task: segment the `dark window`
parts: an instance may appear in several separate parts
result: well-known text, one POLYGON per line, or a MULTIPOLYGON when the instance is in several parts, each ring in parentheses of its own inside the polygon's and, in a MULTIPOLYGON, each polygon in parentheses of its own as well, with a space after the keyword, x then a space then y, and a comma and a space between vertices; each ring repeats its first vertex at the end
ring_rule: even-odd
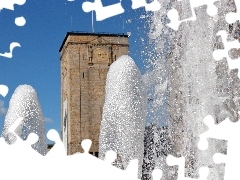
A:
POLYGON ((99 152, 95 152, 95 156, 98 157, 99 156, 99 152))

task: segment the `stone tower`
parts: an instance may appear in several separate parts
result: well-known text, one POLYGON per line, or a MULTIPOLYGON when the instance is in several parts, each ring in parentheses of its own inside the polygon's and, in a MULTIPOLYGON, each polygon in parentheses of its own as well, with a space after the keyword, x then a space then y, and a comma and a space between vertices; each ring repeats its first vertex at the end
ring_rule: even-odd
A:
POLYGON ((83 139, 91 139, 92 141, 90 152, 96 156, 98 156, 99 148, 99 141, 100 127, 102 116, 102 110, 104 102, 106 77, 110 66, 116 59, 122 55, 128 55, 128 50, 129 46, 128 41, 128 35, 122 34, 91 33, 75 32, 68 32, 66 35, 59 51, 61 55, 60 59, 61 69, 61 123, 62 139, 68 155, 78 152, 82 152, 81 146, 80 144, 83 139))

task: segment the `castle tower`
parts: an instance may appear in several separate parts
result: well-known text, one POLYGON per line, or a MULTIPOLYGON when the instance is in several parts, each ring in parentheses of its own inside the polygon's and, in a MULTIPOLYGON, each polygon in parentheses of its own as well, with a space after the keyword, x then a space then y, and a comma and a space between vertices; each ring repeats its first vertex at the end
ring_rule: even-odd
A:
POLYGON ((104 104, 105 88, 106 78, 109 67, 116 59, 122 55, 128 55, 128 35, 122 34, 89 33, 75 32, 68 32, 65 37, 60 49, 61 57, 60 56, 61 72, 61 123, 62 139, 68 155, 78 152, 82 152, 81 146, 80 144, 83 139, 91 139, 92 141, 90 152, 97 156, 99 151, 99 141, 100 127, 102 116, 102 109, 104 104))

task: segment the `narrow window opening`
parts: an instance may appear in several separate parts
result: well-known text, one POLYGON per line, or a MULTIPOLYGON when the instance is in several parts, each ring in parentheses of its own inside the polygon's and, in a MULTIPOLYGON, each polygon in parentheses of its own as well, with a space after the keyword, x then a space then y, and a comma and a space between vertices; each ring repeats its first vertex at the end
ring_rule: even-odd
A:
POLYGON ((84 77, 84 71, 83 73, 83 79, 84 77))

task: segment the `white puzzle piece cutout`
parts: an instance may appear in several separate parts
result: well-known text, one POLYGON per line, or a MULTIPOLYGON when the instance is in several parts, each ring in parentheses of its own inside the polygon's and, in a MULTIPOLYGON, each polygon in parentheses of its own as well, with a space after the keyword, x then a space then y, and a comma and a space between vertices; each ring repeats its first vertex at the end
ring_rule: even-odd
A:
MULTIPOLYGON (((228 65, 230 70, 232 69, 239 68, 240 66, 240 58, 232 60, 229 56, 229 51, 234 48, 240 48, 240 44, 238 40, 232 41, 227 41, 228 35, 226 31, 222 30, 218 32, 217 35, 220 35, 222 37, 222 41, 224 45, 224 49, 218 49, 214 51, 213 52, 213 58, 217 61, 222 60, 224 57, 227 58, 228 65)), ((240 78, 240 70, 238 73, 238 77, 240 78)))
POLYGON ((93 2, 85 2, 82 4, 82 8, 84 12, 88 12, 95 11, 96 13, 96 19, 97 21, 101 21, 106 19, 110 17, 111 17, 124 13, 124 9, 122 8, 121 1, 118 3, 110 5, 104 7, 101 1, 102 0, 96 0, 93 2))
MULTIPOLYGON (((171 22, 166 25, 171 28, 176 31, 177 31, 181 23, 187 21, 195 21, 197 18, 195 13, 194 8, 199 7, 203 5, 207 5, 208 6, 207 11, 208 15, 213 17, 214 16, 218 13, 217 8, 213 3, 220 0, 189 0, 190 2, 192 14, 193 16, 187 19, 181 20, 179 19, 179 15, 178 11, 174 8, 168 11, 167 15, 171 22)), ((184 1, 186 0, 181 0, 184 1)))
POLYGON ((217 153, 213 156, 213 160, 218 164, 223 162, 226 163, 225 170, 225 177, 224 179, 228 180, 239 179, 239 168, 238 164, 240 160, 240 146, 239 142, 240 132, 240 121, 235 122, 231 122, 228 118, 219 124, 217 125, 214 124, 214 118, 209 115, 204 118, 204 122, 209 128, 209 130, 200 135, 199 147, 202 148, 206 148, 207 140, 207 138, 209 138, 224 139, 228 141, 228 146, 227 155, 225 155, 217 153))

